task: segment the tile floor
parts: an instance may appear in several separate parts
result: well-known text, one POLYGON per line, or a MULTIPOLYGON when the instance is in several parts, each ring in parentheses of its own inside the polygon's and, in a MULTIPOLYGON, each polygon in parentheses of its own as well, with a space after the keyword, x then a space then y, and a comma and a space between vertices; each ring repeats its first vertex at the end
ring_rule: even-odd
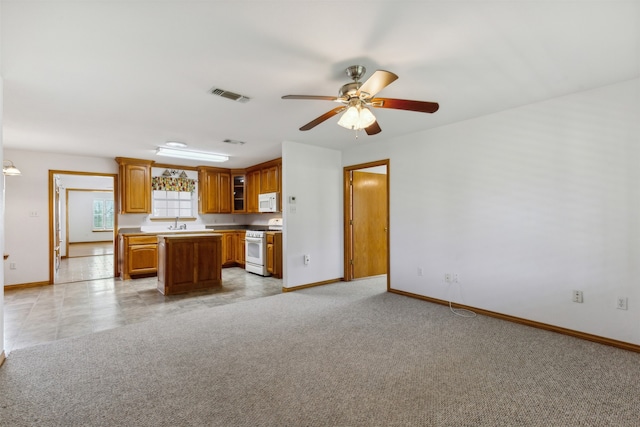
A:
POLYGON ((156 290, 156 277, 123 281, 112 278, 61 284, 25 289, 5 290, 4 300, 5 330, 5 348, 6 354, 13 350, 74 336, 86 334, 196 309, 278 294, 282 291, 282 280, 250 274, 241 268, 225 268, 222 273, 223 285, 219 288, 203 291, 198 291, 180 295, 164 296, 156 290))
POLYGON ((113 242, 95 242, 93 243, 80 243, 70 244, 68 250, 68 257, 62 259, 58 270, 54 277, 54 284, 100 279, 111 278, 114 276, 114 267, 113 242))

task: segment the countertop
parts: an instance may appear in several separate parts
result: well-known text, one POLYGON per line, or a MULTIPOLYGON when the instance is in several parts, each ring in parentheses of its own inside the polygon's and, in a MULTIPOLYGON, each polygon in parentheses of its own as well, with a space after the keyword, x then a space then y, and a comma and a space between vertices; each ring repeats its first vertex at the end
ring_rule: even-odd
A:
MULTIPOLYGON (((274 231, 279 232, 282 230, 269 230, 268 225, 239 225, 207 225, 206 230, 198 232, 230 231, 243 231, 247 230, 268 231, 274 231)), ((162 232, 142 232, 140 227, 134 228, 121 228, 118 230, 118 234, 122 234, 133 235, 137 234, 146 235, 152 235, 165 234, 162 232)), ((186 230, 185 233, 193 233, 194 231, 186 230)), ((175 231, 170 234, 179 233, 175 231)))

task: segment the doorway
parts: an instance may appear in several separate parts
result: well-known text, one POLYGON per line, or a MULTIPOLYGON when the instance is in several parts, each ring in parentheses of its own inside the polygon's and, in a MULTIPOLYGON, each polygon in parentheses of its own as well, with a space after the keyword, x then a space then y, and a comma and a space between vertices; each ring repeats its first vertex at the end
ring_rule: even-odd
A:
POLYGON ((49 170, 50 212, 49 218, 50 236, 50 283, 57 284, 116 277, 117 269, 116 259, 117 253, 117 241, 115 235, 117 229, 116 190, 117 175, 96 173, 49 170))
POLYGON ((345 281, 387 274, 387 288, 389 288, 389 159, 346 167, 344 167, 344 234, 345 238, 344 247, 344 276, 345 281))

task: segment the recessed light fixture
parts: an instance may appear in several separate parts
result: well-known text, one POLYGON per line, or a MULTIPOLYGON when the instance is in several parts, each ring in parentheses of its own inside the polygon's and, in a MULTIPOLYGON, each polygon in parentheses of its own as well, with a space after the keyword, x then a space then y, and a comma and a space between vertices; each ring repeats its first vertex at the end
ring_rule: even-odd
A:
POLYGON ((167 141, 165 145, 176 148, 186 148, 187 146, 187 144, 183 142, 175 141, 167 141))
POLYGON ((229 160, 228 156, 207 152, 188 150, 178 148, 164 147, 158 147, 156 151, 156 155, 163 156, 186 159, 207 161, 210 162, 224 162, 229 160))

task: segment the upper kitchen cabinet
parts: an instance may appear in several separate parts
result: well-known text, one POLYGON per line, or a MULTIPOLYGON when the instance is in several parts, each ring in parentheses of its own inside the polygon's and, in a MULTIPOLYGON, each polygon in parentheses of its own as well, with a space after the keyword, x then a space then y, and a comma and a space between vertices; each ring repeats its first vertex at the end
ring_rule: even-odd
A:
POLYGON ((252 167, 247 169, 246 178, 246 204, 248 213, 255 213, 259 211, 258 206, 258 195, 264 193, 281 192, 281 181, 282 159, 278 158, 252 167))
POLYGON ((120 213, 125 214, 133 213, 137 214, 141 213, 146 214, 151 213, 151 166, 155 161, 127 158, 118 157, 114 160, 119 164, 119 182, 120 204, 120 213))
POLYGON ((280 190, 279 181, 279 171, 277 163, 276 165, 268 166, 261 169, 260 189, 260 193, 266 193, 277 192, 280 190))
POLYGON ((203 214, 222 213, 231 213, 231 204, 232 200, 231 191, 231 175, 229 170, 225 169, 206 167, 198 167, 199 213, 203 214))
POLYGON ((245 185, 246 179, 244 171, 241 172, 232 170, 231 172, 232 192, 232 213, 242 213, 246 212, 246 205, 245 201, 246 187, 245 185))
POLYGON ((246 175, 246 211, 249 213, 255 213, 259 212, 258 205, 258 196, 260 192, 260 180, 261 172, 258 168, 257 170, 248 171, 246 175))

